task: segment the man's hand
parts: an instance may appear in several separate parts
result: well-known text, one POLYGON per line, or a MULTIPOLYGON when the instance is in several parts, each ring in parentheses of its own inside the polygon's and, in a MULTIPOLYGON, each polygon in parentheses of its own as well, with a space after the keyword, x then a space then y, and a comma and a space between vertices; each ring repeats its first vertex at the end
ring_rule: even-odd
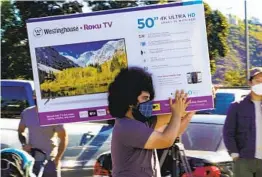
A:
POLYGON ((187 101, 187 94, 183 91, 179 92, 181 91, 176 91, 175 96, 175 100, 174 104, 171 98, 170 99, 170 103, 171 113, 176 117, 182 118, 183 114, 190 103, 190 101, 187 101))
POLYGON ((192 118, 196 113, 196 111, 193 111, 185 113, 183 117, 182 116, 182 120, 187 119, 191 120, 192 118))
POLYGON ((30 144, 26 144, 22 146, 22 149, 27 152, 30 152, 32 147, 30 144))

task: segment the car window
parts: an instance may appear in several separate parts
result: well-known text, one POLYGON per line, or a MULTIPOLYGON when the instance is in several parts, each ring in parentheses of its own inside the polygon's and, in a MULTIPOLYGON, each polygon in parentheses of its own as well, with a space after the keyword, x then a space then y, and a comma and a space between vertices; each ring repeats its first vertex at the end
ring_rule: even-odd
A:
POLYGON ((223 125, 214 124, 194 123, 190 123, 190 124, 185 132, 182 136, 182 142, 187 150, 192 150, 211 151, 216 151, 221 141, 222 137, 222 133, 223 125))
POLYGON ((28 107, 29 107, 28 97, 27 95, 27 91, 26 87, 18 86, 1 86, 1 118, 20 118, 20 115, 23 110, 28 107))
POLYGON ((5 99, 1 98, 1 118, 20 118, 20 115, 23 110, 28 107, 29 107, 29 104, 27 100, 11 99, 5 99))

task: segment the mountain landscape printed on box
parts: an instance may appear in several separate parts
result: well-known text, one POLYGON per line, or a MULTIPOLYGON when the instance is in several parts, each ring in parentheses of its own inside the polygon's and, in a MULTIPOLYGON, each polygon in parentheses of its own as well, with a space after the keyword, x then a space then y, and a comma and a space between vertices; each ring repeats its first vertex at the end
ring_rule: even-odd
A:
POLYGON ((42 47, 35 49, 37 62, 40 85, 42 98, 72 96, 107 92, 108 87, 120 70, 127 67, 127 56, 125 46, 125 39, 113 39, 111 40, 95 41, 91 42, 81 43, 42 47))

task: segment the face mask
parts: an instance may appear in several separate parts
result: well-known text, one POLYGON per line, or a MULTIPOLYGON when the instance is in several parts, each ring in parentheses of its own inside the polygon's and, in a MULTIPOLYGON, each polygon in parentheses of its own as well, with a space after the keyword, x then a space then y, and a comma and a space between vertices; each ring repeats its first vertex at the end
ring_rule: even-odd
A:
POLYGON ((251 87, 252 91, 257 95, 258 95, 262 96, 262 83, 258 84, 257 84, 251 87))
POLYGON ((153 101, 146 101, 148 102, 141 103, 136 107, 138 108, 133 108, 132 111, 132 113, 135 119, 142 122, 146 122, 152 115, 153 109, 153 101))

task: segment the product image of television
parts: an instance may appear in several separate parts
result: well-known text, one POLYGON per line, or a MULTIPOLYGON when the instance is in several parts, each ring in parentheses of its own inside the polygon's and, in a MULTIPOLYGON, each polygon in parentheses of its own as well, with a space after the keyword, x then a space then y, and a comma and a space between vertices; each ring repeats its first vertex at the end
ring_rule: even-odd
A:
POLYGON ((64 45, 50 46, 35 48, 37 62, 37 66, 42 99, 57 97, 63 97, 90 94, 103 93, 107 92, 108 87, 120 70, 127 67, 127 57, 125 39, 121 38, 122 39, 114 39, 81 43, 68 44, 64 45))
POLYGON ((200 72, 189 72, 191 73, 187 73, 187 80, 188 84, 195 84, 203 82, 202 81, 202 73, 200 72))

